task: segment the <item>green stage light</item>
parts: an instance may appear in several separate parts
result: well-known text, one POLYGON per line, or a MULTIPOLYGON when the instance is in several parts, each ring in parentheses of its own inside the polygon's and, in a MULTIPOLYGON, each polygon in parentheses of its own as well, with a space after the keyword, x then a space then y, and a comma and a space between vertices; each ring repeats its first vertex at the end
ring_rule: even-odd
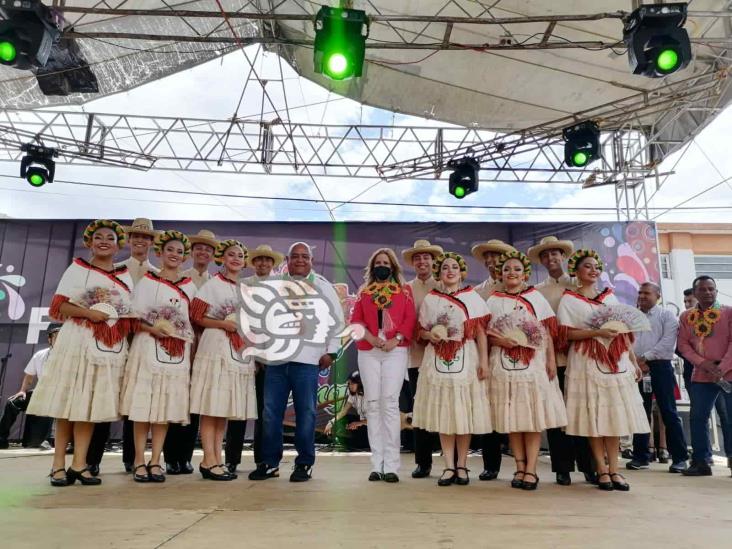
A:
POLYGON ((12 42, 7 40, 2 40, 4 41, 0 41, 0 62, 9 64, 14 62, 17 56, 17 51, 15 46, 12 42))
POLYGON ((315 26, 314 59, 314 72, 325 76, 333 80, 344 80, 361 76, 365 57, 365 44, 369 29, 369 21, 365 11, 342 8, 334 8, 323 6, 316 15, 315 26))
POLYGON ((470 194, 477 191, 479 187, 479 174, 480 166, 477 160, 470 158, 463 159, 449 164, 455 171, 449 175, 449 193, 457 199, 461 199, 470 194))
POLYGON ((600 157, 600 132, 597 124, 591 121, 588 121, 563 129, 562 136, 564 140, 564 158, 567 166, 577 168, 583 168, 595 160, 600 157))
POLYGON ((20 170, 20 177, 25 179, 32 186, 38 188, 53 182, 55 173, 55 163, 53 158, 58 155, 57 150, 39 145, 29 144, 21 145, 21 150, 27 154, 21 159, 20 170))
POLYGON ((457 198, 461 199, 464 197, 466 193, 466 188, 461 185, 459 185, 455 187, 454 192, 454 196, 457 198))
POLYGON ((679 54, 673 49, 664 49, 657 55, 656 65, 659 71, 663 73, 670 73, 675 71, 679 64, 679 54))
POLYGON ((43 186, 46 182, 45 177, 38 173, 31 173, 27 178, 28 181, 32 186, 37 187, 43 186))
POLYGON ((574 166, 581 167, 587 164, 589 158, 588 154, 582 151, 578 151, 574 153, 572 158, 572 162, 574 166))

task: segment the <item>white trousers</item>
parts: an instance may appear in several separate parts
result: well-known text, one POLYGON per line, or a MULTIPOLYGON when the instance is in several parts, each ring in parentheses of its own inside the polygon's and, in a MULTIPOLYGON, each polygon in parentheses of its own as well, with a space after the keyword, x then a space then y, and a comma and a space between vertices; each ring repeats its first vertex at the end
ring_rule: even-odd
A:
POLYGON ((372 470, 381 473, 397 473, 400 465, 400 424, 399 398, 405 377, 408 361, 408 349, 404 347, 397 347, 390 352, 374 349, 367 351, 359 351, 358 356, 359 371, 364 387, 364 397, 366 401, 367 431, 371 452, 372 470))

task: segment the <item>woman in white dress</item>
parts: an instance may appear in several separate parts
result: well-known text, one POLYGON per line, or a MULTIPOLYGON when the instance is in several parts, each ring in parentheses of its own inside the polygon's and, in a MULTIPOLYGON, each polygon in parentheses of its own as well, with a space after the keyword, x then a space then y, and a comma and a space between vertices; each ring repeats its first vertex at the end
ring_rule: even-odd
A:
POLYGON ((240 359, 244 342, 238 331, 235 314, 239 307, 238 281, 240 272, 246 264, 247 250, 243 244, 235 240, 225 240, 220 242, 214 254, 215 263, 223 266, 222 270, 205 283, 192 302, 191 315, 192 321, 205 329, 197 347, 192 369, 190 413, 200 414, 200 430, 204 456, 199 468, 204 479, 224 481, 236 479, 237 475, 226 470, 221 454, 227 419, 244 420, 257 418, 254 361, 240 359))
POLYGON ((568 263, 569 274, 576 276, 579 283, 577 291, 566 290, 560 302, 558 313, 559 322, 566 330, 570 343, 566 376, 567 434, 588 437, 598 471, 598 487, 603 490, 629 491, 629 485, 618 471, 618 450, 620 437, 637 433, 648 433, 650 429, 636 383, 642 375, 632 350, 632 335, 619 333, 609 329, 589 329, 587 321, 592 314, 604 306, 618 304, 617 300, 610 289, 598 290, 597 283, 603 268, 602 260, 594 250, 580 249, 571 256, 568 263))
POLYGON ((431 291, 425 298, 419 312, 419 337, 428 342, 421 366, 413 410, 413 426, 433 432, 438 432, 445 462, 445 468, 438 482, 439 487, 452 484, 465 485, 469 483, 467 456, 472 435, 493 432, 485 380, 488 374, 488 347, 485 329, 489 317, 485 302, 470 286, 464 287, 462 283, 467 275, 465 260, 458 254, 447 252, 436 259, 433 269, 434 276, 439 280, 438 288, 431 291))
POLYGON ((161 259, 160 273, 149 272, 140 280, 133 291, 132 309, 141 319, 140 329, 132 341, 122 386, 121 413, 134 422, 134 437, 135 455, 133 479, 138 482, 165 482, 160 459, 169 423, 187 424, 189 420, 189 400, 191 344, 194 334, 189 318, 189 307, 197 289, 191 278, 180 276, 180 268, 191 251, 191 244, 187 236, 177 231, 169 230, 157 235, 154 245, 156 253, 161 259), (152 449, 150 461, 145 465, 145 450, 150 430, 152 434, 152 449))
POLYGON ((539 291, 525 284, 531 273, 531 262, 523 253, 516 251, 503 254, 498 261, 497 268, 505 289, 492 294, 486 302, 492 319, 487 332, 492 345, 489 356, 490 374, 488 382, 494 430, 507 434, 517 469, 511 484, 515 488, 534 491, 540 482, 536 472, 542 430, 565 426, 567 422, 565 405, 557 382, 555 356, 552 335, 557 333, 556 317, 550 305, 539 291))
POLYGON ((115 421, 120 418, 119 407, 120 386, 127 355, 127 335, 136 328, 137 321, 132 318, 130 296, 133 283, 126 266, 114 268, 114 258, 125 242, 125 232, 121 225, 112 220, 96 220, 87 227, 83 235, 84 245, 91 250, 91 260, 76 258, 66 270, 51 303, 49 317, 64 323, 27 411, 29 414, 56 418, 56 431, 54 461, 50 477, 52 486, 67 486, 79 480, 82 485, 101 484, 101 479, 91 475, 86 466, 87 452, 95 423, 115 421), (65 471, 65 449, 73 434, 74 452, 71 466, 65 471))

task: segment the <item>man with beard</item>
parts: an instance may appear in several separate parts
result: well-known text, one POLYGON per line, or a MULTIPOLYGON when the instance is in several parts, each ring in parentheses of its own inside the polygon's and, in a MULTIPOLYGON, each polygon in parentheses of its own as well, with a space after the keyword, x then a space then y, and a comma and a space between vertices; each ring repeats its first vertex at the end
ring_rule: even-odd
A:
MULTIPOLYGON (((153 266, 149 260, 149 252, 158 233, 154 228, 151 220, 144 218, 136 218, 130 226, 123 227, 127 233, 130 252, 130 257, 126 260, 115 265, 115 267, 126 266, 135 286, 148 272, 158 273, 159 269, 153 266)), ((97 476, 105 447, 110 435, 111 423, 95 423, 94 429, 87 455, 88 468, 93 476, 97 476)), ((133 468, 134 455, 133 424, 127 419, 123 417, 123 431, 122 435, 123 449, 123 463, 126 472, 131 473, 133 468)))
MULTIPOLYGON (((485 281, 475 287, 476 292, 486 301, 494 292, 503 290, 503 285, 500 279, 500 273, 495 269, 502 254, 517 251, 514 247, 498 239, 491 240, 475 244, 471 249, 471 253, 476 260, 484 265, 488 272, 488 276, 485 281)), ((483 470, 479 476, 479 480, 488 481, 496 479, 500 471, 502 457, 501 446, 507 443, 507 435, 495 432, 480 436, 483 462, 483 470)))
MULTIPOLYGON (((253 267, 255 274, 242 280, 246 284, 251 284, 269 278, 273 269, 279 266, 284 260, 283 254, 275 251, 268 245, 260 245, 250 251, 249 266, 253 267)), ((230 473, 235 473, 241 461, 246 425, 246 421, 229 420, 227 426, 225 450, 225 459, 227 468, 230 473)), ((253 443, 254 461, 257 466, 262 462, 262 442, 264 399, 264 382, 266 365, 258 362, 256 364, 255 387, 257 402, 257 418, 254 423, 254 438, 253 443)))
MULTIPOLYGON (((403 251, 402 255, 406 263, 412 265, 416 274, 415 278, 406 284, 411 288, 417 316, 425 296, 438 285, 432 271, 435 258, 443 253, 441 246, 433 245, 426 239, 420 239, 415 242, 413 247, 403 251)), ((425 478, 430 475, 432 464, 432 452, 437 436, 422 429, 414 428, 414 446, 416 467, 412 473, 412 478, 425 478)), ((416 392, 419 375, 419 370, 425 350, 425 343, 415 337, 411 342, 408 373, 411 396, 413 403, 416 392)))

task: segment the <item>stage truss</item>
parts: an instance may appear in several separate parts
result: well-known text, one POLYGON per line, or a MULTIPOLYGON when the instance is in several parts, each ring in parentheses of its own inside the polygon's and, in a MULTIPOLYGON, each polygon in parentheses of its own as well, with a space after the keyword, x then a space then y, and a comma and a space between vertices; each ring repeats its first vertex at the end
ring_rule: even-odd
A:
MULTIPOLYGON (((0 160, 20 161, 22 143, 35 142, 60 149, 59 163, 99 165, 146 170, 177 170, 222 173, 261 174, 315 177, 376 178, 392 184, 405 179, 443 179, 451 161, 470 156, 481 161, 481 180, 508 183, 578 184, 586 188, 601 185, 614 185, 618 219, 649 219, 648 202, 663 183, 666 174, 658 174, 659 161, 691 139, 731 98, 727 51, 730 37, 709 37, 695 40, 716 53, 704 59, 704 70, 674 82, 665 82, 653 90, 638 90, 619 100, 519 131, 500 133, 478 128, 422 126, 305 124, 293 121, 287 105, 287 93, 280 68, 284 105, 274 102, 243 47, 250 71, 249 83, 262 88, 262 116, 257 120, 236 118, 221 120, 141 116, 71 111, 0 109, 0 160), (602 158, 585 169, 570 169, 563 164, 561 129, 584 120, 596 120, 602 131, 602 158)), ((557 22, 623 18, 626 12, 564 16, 493 18, 489 10, 481 17, 462 18, 427 15, 420 17, 376 16, 374 23, 388 27, 397 38, 389 43, 369 43, 368 48, 407 49, 492 49, 525 50, 570 48, 617 49, 618 41, 574 42, 552 40, 552 33, 557 22), (521 44, 452 44, 449 36, 454 24, 497 25, 503 27, 528 23, 547 23, 543 35, 521 44), (441 42, 427 41, 428 35, 399 32, 399 22, 445 24, 445 34, 441 42)), ((229 50, 259 42, 292 65, 297 64, 289 47, 308 45, 308 40, 294 40, 278 31, 277 22, 306 20, 312 13, 279 14, 263 9, 260 2, 248 1, 238 13, 229 13, 232 33, 200 36, 72 32, 78 38, 162 41, 169 45, 189 42, 212 43, 229 50), (258 24, 257 36, 236 36, 237 24, 258 24)), ((69 16, 175 18, 187 20, 221 19, 221 12, 128 10, 122 9, 59 7, 69 16)), ((697 12, 696 16, 707 17, 730 15, 697 12)))

